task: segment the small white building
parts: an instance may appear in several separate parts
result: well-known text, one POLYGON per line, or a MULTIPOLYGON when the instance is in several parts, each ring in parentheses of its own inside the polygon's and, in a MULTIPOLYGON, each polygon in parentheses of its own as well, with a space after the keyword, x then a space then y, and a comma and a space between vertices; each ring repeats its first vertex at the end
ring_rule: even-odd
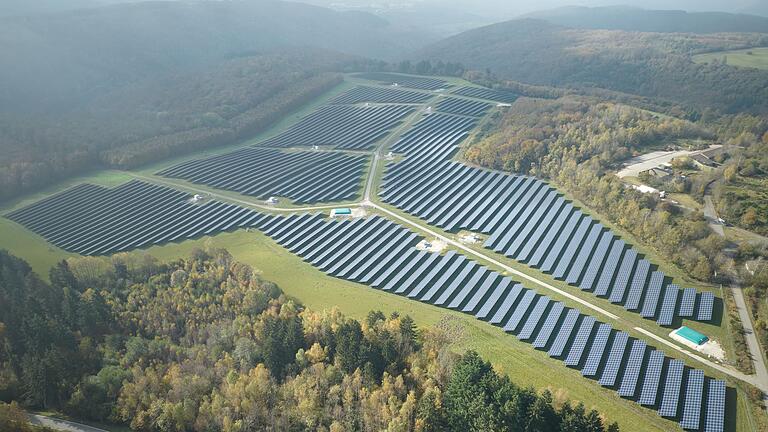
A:
POLYGON ((204 196, 199 194, 195 194, 190 201, 193 203, 197 203, 202 201, 204 198, 204 196))
POLYGON ((335 208, 331 210, 330 216, 333 218, 349 218, 353 217, 352 209, 348 208, 335 208))
POLYGON ((271 196, 264 202, 269 205, 274 205, 279 203, 279 199, 277 197, 273 196, 271 196))

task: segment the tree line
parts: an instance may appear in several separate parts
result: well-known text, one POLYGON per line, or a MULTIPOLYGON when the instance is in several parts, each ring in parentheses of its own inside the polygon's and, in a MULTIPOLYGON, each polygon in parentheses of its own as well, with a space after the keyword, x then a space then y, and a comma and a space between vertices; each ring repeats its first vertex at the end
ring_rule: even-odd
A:
MULTIPOLYGON (((145 255, 121 254, 108 258, 76 257, 59 263, 49 273, 50 284, 38 278, 24 261, 0 250, 0 377, 0 400, 18 402, 29 408, 56 409, 80 419, 125 424, 138 431, 381 431, 618 431, 616 424, 607 425, 598 412, 516 384, 472 351, 459 356, 450 352, 447 335, 437 328, 418 329, 411 317, 372 311, 361 322, 344 316, 338 309, 315 312, 287 297, 275 284, 262 280, 252 268, 236 261, 223 249, 194 250, 189 258, 162 263, 145 255)), ((0 405, 0 424, 10 424, 18 413, 18 406, 0 405)))

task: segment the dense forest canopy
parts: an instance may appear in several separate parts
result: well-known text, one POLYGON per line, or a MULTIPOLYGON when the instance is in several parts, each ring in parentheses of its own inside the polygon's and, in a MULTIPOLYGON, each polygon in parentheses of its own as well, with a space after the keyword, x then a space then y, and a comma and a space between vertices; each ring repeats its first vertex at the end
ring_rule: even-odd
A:
POLYGON ((768 17, 743 14, 735 14, 720 12, 689 12, 682 10, 648 10, 624 6, 591 7, 575 6, 568 6, 560 8, 529 13, 526 17, 541 19, 551 23, 573 28, 594 29, 607 29, 631 31, 672 33, 698 33, 751 32, 764 33, 768 32, 768 17))
POLYGON ((762 114, 768 113, 768 71, 737 68, 718 63, 702 65, 693 62, 690 57, 695 53, 745 47, 768 45, 768 34, 719 34, 713 35, 627 32, 614 30, 588 30, 568 28, 533 19, 520 19, 475 29, 443 40, 413 54, 414 58, 458 61, 468 67, 487 71, 499 78, 516 80, 532 84, 589 88, 595 87, 666 100, 682 102, 700 114, 708 109, 728 113, 747 111, 762 114))
MULTIPOLYGON (((276 285, 260 279, 252 268, 235 261, 225 250, 196 250, 190 258, 161 264, 147 256, 122 254, 109 258, 79 258, 63 261, 50 271, 51 284, 41 281, 24 262, 0 250, 0 360, 0 400, 22 400, 30 407, 59 409, 83 419, 124 423, 139 431, 352 431, 356 430, 419 431, 539 431, 598 432, 619 430, 615 423, 606 428, 599 413, 529 388, 520 388, 472 351, 458 357, 448 350, 448 336, 435 328, 418 330, 410 317, 372 311, 363 322, 344 317, 338 310, 314 312, 286 297, 276 285)), ((18 412, 0 404, 0 425, 18 412)))

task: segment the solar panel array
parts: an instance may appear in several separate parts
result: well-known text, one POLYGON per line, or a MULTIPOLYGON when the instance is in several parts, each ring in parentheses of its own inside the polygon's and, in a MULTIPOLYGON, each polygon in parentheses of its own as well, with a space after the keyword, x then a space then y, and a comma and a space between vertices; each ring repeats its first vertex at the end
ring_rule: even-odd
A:
POLYGON ((390 88, 362 86, 358 86, 349 90, 332 100, 330 104, 342 104, 377 103, 416 104, 424 102, 433 96, 427 93, 417 92, 389 87, 390 88))
POLYGON ((493 105, 483 102, 453 97, 447 97, 442 99, 436 106, 436 110, 442 112, 461 115, 480 117, 484 115, 493 105))
POLYGON ((459 87, 451 93, 463 96, 471 97, 505 103, 512 103, 516 101, 518 96, 515 92, 500 90, 495 90, 479 87, 471 87, 468 86, 464 87, 459 87))
POLYGON ((724 431, 726 399, 726 389, 725 382, 717 380, 709 382, 707 394, 708 393, 706 409, 706 414, 704 428, 704 432, 719 432, 724 431))
POLYGON ((372 72, 368 73, 361 73, 354 75, 357 77, 390 85, 395 83, 399 86, 425 90, 435 90, 448 88, 452 85, 441 79, 435 78, 411 76, 392 73, 380 72, 372 72))
POLYGON ((370 148, 401 123, 404 118, 413 111, 412 107, 400 105, 372 106, 365 107, 340 105, 332 105, 322 107, 293 125, 286 131, 255 145, 259 147, 271 147, 282 148, 293 147, 332 146, 338 149, 365 150, 370 148))
POLYGON ((298 214, 287 216, 276 216, 261 224, 260 228, 277 242, 321 270, 331 275, 424 302, 474 315, 513 334, 520 340, 532 343, 534 348, 544 350, 552 357, 562 359, 566 365, 579 369, 584 376, 592 377, 605 387, 616 388, 620 395, 650 406, 659 406, 660 414, 673 417, 678 416, 675 403, 681 403, 691 412, 698 409, 701 416, 708 418, 710 411, 717 415, 717 410, 703 410, 701 398, 696 402, 688 387, 676 386, 678 361, 664 357, 663 352, 649 349, 645 343, 596 320, 534 291, 452 250, 442 254, 420 250, 415 247, 423 238, 404 227, 379 216, 350 220, 329 220, 318 214, 298 214))
MULTIPOLYGON (((667 283, 664 273, 653 269, 651 263, 596 221, 576 208, 548 184, 533 177, 514 175, 468 166, 451 160, 463 140, 476 124, 474 119, 458 117, 438 113, 425 116, 390 149, 405 156, 404 160, 388 163, 379 193, 382 200, 435 226, 451 231, 467 230, 488 235, 484 247, 550 274, 555 278, 623 306, 665 326, 673 326, 679 314, 678 287, 667 283)), ((710 321, 712 313, 706 308, 713 303, 703 299, 696 318, 710 321)))
POLYGON ((192 203, 191 195, 165 187, 134 180, 113 188, 84 184, 79 185, 10 213, 7 217, 45 238, 49 242, 65 250, 83 255, 97 255, 108 254, 180 240, 242 227, 258 226, 268 216, 248 209, 218 201, 207 201, 203 203, 192 203))
POLYGON ((258 197, 263 199, 272 196, 279 196, 292 199, 296 203, 308 203, 350 200, 357 196, 360 188, 365 167, 368 161, 368 156, 337 152, 315 151, 289 152, 263 148, 246 148, 229 153, 204 159, 193 160, 163 170, 157 173, 162 176, 187 180, 196 183, 237 192, 258 197))

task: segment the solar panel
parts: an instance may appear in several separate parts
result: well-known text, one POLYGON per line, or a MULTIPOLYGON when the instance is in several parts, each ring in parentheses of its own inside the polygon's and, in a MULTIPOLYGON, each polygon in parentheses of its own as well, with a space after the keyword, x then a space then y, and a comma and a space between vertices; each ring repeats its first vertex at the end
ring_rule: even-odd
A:
POLYGON ((539 322, 547 307, 550 303, 550 299, 545 296, 539 298, 527 320, 525 322, 522 329, 518 335, 518 339, 523 340, 527 340, 531 338, 534 332, 538 327, 539 322))
POLYGON ((553 305, 545 319, 544 323, 532 345, 535 348, 543 348, 549 341, 552 335, 552 333, 562 314, 564 308, 564 304, 560 302, 553 303, 553 305))
MULTIPOLYGON (((431 302, 434 297, 442 293, 460 272, 468 265, 468 261, 465 256, 459 255, 450 266, 450 267, 443 271, 441 275, 435 280, 431 280, 427 283, 432 285, 431 288, 418 298, 422 301, 427 302, 431 302)), ((417 297, 419 294, 411 293, 408 297, 417 297)))
POLYGON ((564 255, 562 260, 571 255, 569 270, 566 270, 568 262, 564 267, 557 266, 563 269, 563 273, 557 272, 554 274, 556 278, 565 277, 567 283, 572 284, 577 283, 582 272, 587 259, 592 253, 595 245, 603 228, 601 224, 593 224, 589 230, 584 240, 576 242, 576 238, 569 244, 568 249, 564 255), (575 256, 570 252, 575 251, 575 256))
MULTIPOLYGON (((507 287, 513 282, 508 278, 503 278, 498 286, 493 289, 489 297, 481 306, 479 312, 474 315, 480 319, 485 319, 499 300, 499 298, 507 292, 507 287)), ((522 289, 519 284, 515 284, 512 289, 512 293, 517 297, 522 289)))
POLYGON ((578 211, 572 211, 568 220, 558 236, 553 241, 551 246, 545 246, 544 242, 535 252, 529 264, 534 267, 538 267, 545 272, 550 272, 557 261, 559 255, 567 243, 569 238, 577 227, 584 215, 578 211))
POLYGON ((700 294, 699 299, 699 305, 697 317, 697 320, 702 321, 710 321, 712 318, 714 300, 714 296, 712 292, 705 291, 700 294))
POLYGON ((724 381, 714 380, 708 384, 707 409, 705 419, 704 432, 722 432, 724 429, 724 422, 726 403, 726 386, 724 381))
POLYGON ((627 300, 624 306, 626 310, 634 310, 638 309, 640 301, 643 291, 645 288, 649 270, 650 270, 650 264, 646 259, 641 259, 637 264, 627 300))
POLYGON ((466 279, 468 284, 472 279, 467 280, 469 276, 475 269, 479 265, 472 261, 468 261, 455 278, 450 282, 448 286, 434 303, 436 305, 444 305, 451 298, 453 294, 466 279))
MULTIPOLYGON (((528 264, 533 267, 538 267, 542 259, 549 250, 552 243, 560 234, 561 230, 565 230, 566 223, 574 212, 573 205, 568 202, 563 208, 552 225, 547 231, 540 243, 536 247, 529 252, 524 250, 525 256, 522 254, 516 258, 521 261, 528 264)), ((528 247, 533 248, 535 245, 525 245, 528 247)))
POLYGON ((677 414, 681 386, 684 369, 684 364, 681 360, 673 359, 669 363, 665 380, 662 398, 658 413, 663 417, 675 417, 677 414))
POLYGON ((576 336, 567 356, 565 363, 568 366, 574 366, 578 365, 582 357, 586 345, 589 341, 596 321, 594 317, 588 316, 582 320, 581 325, 578 330, 576 336))
MULTIPOLYGON (((554 278, 561 279, 565 276, 567 270, 573 262, 573 258, 587 233, 588 229, 592 224, 592 219, 584 216, 572 238, 565 247, 563 254, 558 261, 558 264, 553 273, 554 278)), ((545 268, 541 268, 546 272, 548 272, 545 268)))
MULTIPOLYGON (((508 295, 503 300, 493 316, 488 320, 492 324, 500 324, 511 311, 518 310, 514 306, 519 297, 521 306, 525 303, 527 298, 528 304, 532 300, 536 293, 532 290, 525 289, 519 284, 515 284, 508 295), (521 293, 524 295, 520 298, 521 293)), ((489 305, 492 302, 488 302, 489 305)))
POLYGON ((689 318, 693 316, 696 296, 696 290, 693 288, 684 288, 681 303, 680 305, 679 316, 689 318))
POLYGON ((581 372, 583 376, 595 376, 597 372, 612 330, 612 328, 609 324, 603 323, 599 325, 599 326, 596 334, 592 341, 592 345, 590 350, 584 367, 581 372))
POLYGON ((398 288, 395 292, 399 294, 404 294, 411 298, 417 297, 424 289, 428 284, 436 280, 438 274, 446 275, 453 271, 457 261, 464 256, 457 255, 456 251, 452 250, 445 255, 440 257, 432 268, 428 272, 417 275, 413 282, 416 283, 415 287, 411 290, 412 283, 407 283, 398 288))
POLYGON ((655 349, 651 353, 645 373, 639 401, 640 405, 655 405, 658 391, 664 359, 664 353, 655 349))
POLYGON ((535 291, 529 290, 524 296, 521 300, 517 307, 516 306, 512 315, 507 322, 503 327, 505 331, 512 332, 516 331, 520 324, 520 323, 533 302, 536 296, 535 291))
POLYGON ((646 295, 641 312, 641 316, 645 318, 651 318, 655 316, 661 291, 663 287, 664 279, 664 273, 659 271, 654 271, 651 276, 649 285, 646 290, 646 295))
POLYGON ((693 429, 698 430, 700 426, 700 420, 703 385, 704 381, 704 371, 691 369, 688 373, 688 377, 682 416, 679 424, 685 429, 693 429))
POLYGON ((558 230, 560 226, 551 226, 554 218, 561 214, 561 209, 566 208, 566 200, 562 197, 557 197, 557 198, 551 207, 545 212, 545 216, 539 221, 531 221, 530 224, 536 224, 536 229, 530 236, 527 241, 524 241, 520 250, 515 254, 514 259, 519 261, 526 262, 534 247, 538 244, 540 239, 550 230, 558 230))
POLYGON ((629 335, 624 332, 618 332, 615 336, 607 361, 599 381, 599 384, 603 386, 610 387, 614 386, 624 355, 628 341, 629 335))
POLYGON ((644 360, 646 351, 646 342, 639 340, 634 340, 626 367, 624 369, 625 372, 618 393, 621 397, 633 397, 635 393, 638 380, 644 360))
POLYGON ((657 322, 659 325, 666 326, 671 326, 674 318, 678 295, 680 290, 678 285, 670 284, 666 288, 662 305, 657 322))
POLYGON ((610 291, 609 300, 612 303, 622 303, 624 298, 627 286, 633 273, 634 268, 637 261, 637 251, 630 249, 625 253, 615 281, 610 291))
POLYGON ((479 304, 484 301, 489 292, 495 292, 494 285, 501 281, 507 285, 512 281, 508 278, 500 278, 498 274, 492 271, 484 281, 480 288, 478 289, 462 309, 462 312, 473 313, 476 311, 479 304))
POLYGON ((577 309, 569 309, 565 319, 557 334, 556 338, 549 350, 548 353, 550 357, 560 357, 563 353, 566 344, 569 340, 580 314, 577 309))
POLYGON ((625 247, 625 241, 617 239, 613 244, 607 257, 594 291, 594 294, 598 296, 603 296, 607 295, 609 290, 618 266, 619 266, 621 257, 625 247))
POLYGON ((467 297, 481 286, 484 279, 489 274, 489 270, 485 267, 480 267, 472 276, 469 281, 465 284, 457 295, 453 299, 447 307, 451 309, 455 309, 461 307, 467 297))
MULTIPOLYGON (((583 290, 590 290, 594 287, 596 278, 611 244, 614 238, 613 234, 608 231, 605 231, 600 238, 593 254, 586 262, 585 267, 586 267, 579 283, 579 287, 583 290)), ((578 275, 574 282, 574 283, 578 283, 578 275)))

